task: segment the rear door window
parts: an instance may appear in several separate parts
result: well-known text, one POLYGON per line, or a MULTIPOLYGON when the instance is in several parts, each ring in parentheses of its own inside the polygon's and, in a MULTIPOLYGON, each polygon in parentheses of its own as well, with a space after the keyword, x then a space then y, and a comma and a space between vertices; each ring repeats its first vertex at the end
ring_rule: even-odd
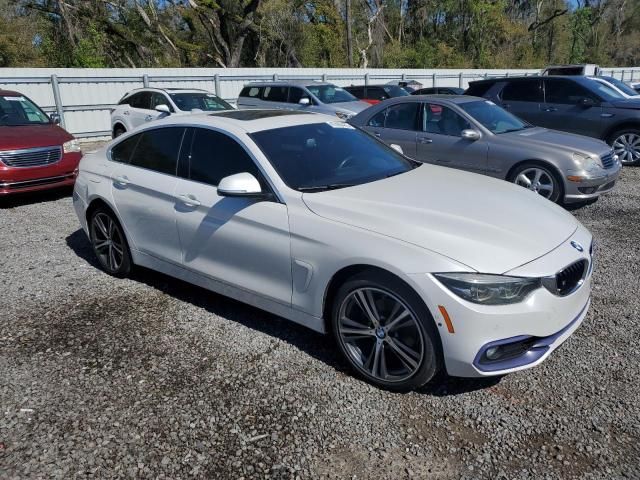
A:
POLYGON ((140 134, 134 135, 120 142, 113 147, 112 147, 110 156, 112 161, 123 163, 129 163, 132 154, 140 138, 140 134))
POLYGON ((254 87, 248 86, 243 88, 240 94, 240 97, 255 98, 260 98, 262 90, 262 87, 254 87))
POLYGON ((379 100, 381 101, 389 98, 389 96, 382 87, 366 87, 367 93, 366 92, 367 97, 365 98, 372 100, 379 100))
POLYGON ((129 104, 132 108, 147 109, 151 109, 151 96, 152 96, 151 92, 140 92, 131 97, 129 104))
POLYGON ((267 101, 278 102, 287 102, 288 91, 288 87, 284 86, 269 86, 264 88, 263 100, 267 101))
POLYGON ((475 96, 479 97, 483 97, 489 90, 494 84, 493 82, 482 82, 480 83, 471 83, 466 91, 465 90, 465 95, 475 96))
POLYGON ((166 174, 176 175, 177 161, 180 148, 185 129, 181 127, 169 127, 167 128, 159 128, 145 131, 140 134, 140 138, 131 157, 130 165, 143 168, 166 174))
POLYGON ((421 104, 418 102, 412 102, 408 103, 403 103, 389 107, 387 110, 385 122, 385 128, 399 129, 404 130, 417 130, 419 108, 421 104))
POLYGON ((538 103, 543 102, 542 85, 540 79, 529 79, 525 80, 510 81, 504 88, 502 92, 502 100, 507 101, 512 101, 533 102, 538 103))

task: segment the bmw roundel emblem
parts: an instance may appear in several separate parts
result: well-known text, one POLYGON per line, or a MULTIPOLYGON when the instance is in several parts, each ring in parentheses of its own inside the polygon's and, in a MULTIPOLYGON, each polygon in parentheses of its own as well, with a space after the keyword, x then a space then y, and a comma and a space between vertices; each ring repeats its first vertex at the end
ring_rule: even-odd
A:
POLYGON ((584 250, 581 244, 575 241, 571 241, 571 246, 580 252, 583 252, 584 250))

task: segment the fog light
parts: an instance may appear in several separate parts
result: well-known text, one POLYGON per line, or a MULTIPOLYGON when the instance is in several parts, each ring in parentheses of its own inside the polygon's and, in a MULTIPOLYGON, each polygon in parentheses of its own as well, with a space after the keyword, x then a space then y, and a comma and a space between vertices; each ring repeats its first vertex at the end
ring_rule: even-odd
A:
POLYGON ((578 189, 581 193, 586 194, 590 194, 595 193, 595 192, 597 189, 597 187, 578 187, 578 189))
POLYGON ((501 350, 499 346, 495 346, 497 347, 492 347, 486 350, 485 355, 488 360, 495 360, 499 358, 500 356, 500 350, 501 350))

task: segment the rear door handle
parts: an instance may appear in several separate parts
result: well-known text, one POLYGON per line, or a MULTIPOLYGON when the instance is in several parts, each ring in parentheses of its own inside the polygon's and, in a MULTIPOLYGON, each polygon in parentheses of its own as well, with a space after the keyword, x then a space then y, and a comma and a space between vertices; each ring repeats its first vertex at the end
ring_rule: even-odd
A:
POLYGON ((196 207, 201 205, 201 203, 194 195, 190 194, 180 194, 177 198, 180 202, 187 206, 192 207, 196 207))
POLYGON ((421 144, 429 144, 433 143, 433 140, 431 138, 425 137, 418 137, 418 142, 421 144))
POLYGON ((130 181, 126 175, 121 175, 123 176, 118 176, 113 179, 115 183, 121 186, 127 186, 130 182, 130 181))
POLYGON ((128 110, 126 110, 122 113, 125 115, 129 115, 130 114, 128 110))
POLYGON ((152 115, 148 115, 145 117, 145 121, 150 121, 154 118, 153 117, 152 115))

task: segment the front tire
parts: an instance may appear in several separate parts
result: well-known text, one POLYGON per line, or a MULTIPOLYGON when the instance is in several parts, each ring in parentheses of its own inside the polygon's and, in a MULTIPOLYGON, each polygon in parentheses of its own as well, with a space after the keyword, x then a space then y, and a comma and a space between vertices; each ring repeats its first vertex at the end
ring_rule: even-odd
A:
POLYGON ((611 135, 607 142, 612 146, 615 154, 619 156, 618 157, 622 165, 640 165, 640 130, 631 128, 627 128, 618 131, 611 135))
POLYGON ((539 163, 531 162, 526 162, 516 167, 516 168, 511 174, 509 181, 523 187, 529 189, 555 203, 561 203, 563 199, 562 196, 563 189, 561 181, 556 173, 548 166, 539 163))
POLYGON ((406 391, 418 388, 429 382, 441 368, 442 356, 438 335, 433 319, 422 301, 410 287, 393 275, 375 271, 366 271, 347 280, 338 290, 332 306, 331 324, 333 333, 340 350, 350 365, 361 377, 377 386, 394 391, 406 391))
POLYGON ((91 215, 89 221, 89 226, 90 240, 95 254, 100 264, 101 268, 111 275, 120 278, 125 277, 130 273, 132 264, 130 251, 122 227, 112 212, 102 208, 98 208, 91 215))

